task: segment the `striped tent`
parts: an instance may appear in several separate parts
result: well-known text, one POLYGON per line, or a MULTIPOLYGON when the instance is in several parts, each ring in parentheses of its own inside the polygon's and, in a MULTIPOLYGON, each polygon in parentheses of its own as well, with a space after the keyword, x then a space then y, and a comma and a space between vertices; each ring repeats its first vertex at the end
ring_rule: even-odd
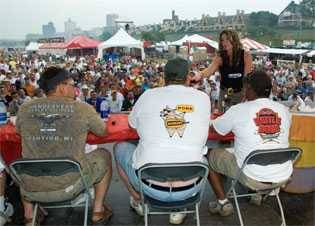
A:
POLYGON ((244 38, 240 40, 242 41, 241 42, 245 50, 261 50, 268 49, 269 47, 263 44, 259 43, 254 40, 248 38, 244 38))

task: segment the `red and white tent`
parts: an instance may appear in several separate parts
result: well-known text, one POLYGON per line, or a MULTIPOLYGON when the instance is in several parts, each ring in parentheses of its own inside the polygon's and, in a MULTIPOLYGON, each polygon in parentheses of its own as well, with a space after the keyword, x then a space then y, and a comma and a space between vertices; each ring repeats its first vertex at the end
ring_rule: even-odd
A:
POLYGON ((85 36, 77 36, 73 38, 65 44, 65 48, 68 49, 96 49, 101 42, 101 41, 96 40, 89 38, 85 36))
POLYGON ((262 50, 270 48, 266 45, 260 43, 254 40, 248 38, 244 38, 240 40, 242 41, 241 42, 245 50, 262 50))

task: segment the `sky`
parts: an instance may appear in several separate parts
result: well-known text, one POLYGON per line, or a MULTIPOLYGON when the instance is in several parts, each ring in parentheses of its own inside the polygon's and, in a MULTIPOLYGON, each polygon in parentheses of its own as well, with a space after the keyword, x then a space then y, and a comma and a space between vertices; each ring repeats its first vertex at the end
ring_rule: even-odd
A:
POLYGON ((278 15, 292 0, 153 0, 82 0, 0 0, 0 39, 24 39, 27 33, 42 33, 42 25, 52 21, 56 28, 57 32, 64 32, 64 22, 69 18, 77 23, 78 26, 85 30, 106 25, 106 14, 116 13, 124 20, 133 20, 135 25, 139 25, 161 23, 163 19, 171 17, 171 12, 173 8, 180 19, 200 19, 202 14, 208 14, 211 16, 217 16, 218 11, 224 12, 228 15, 234 15, 237 9, 243 10, 247 13, 262 11, 269 11, 278 15))

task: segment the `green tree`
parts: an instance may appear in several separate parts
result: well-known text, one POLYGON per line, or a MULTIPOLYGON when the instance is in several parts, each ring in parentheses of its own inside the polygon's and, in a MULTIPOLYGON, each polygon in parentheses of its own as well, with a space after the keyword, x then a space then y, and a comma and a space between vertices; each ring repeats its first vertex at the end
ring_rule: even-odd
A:
POLYGON ((99 37, 100 40, 105 41, 109 39, 112 35, 112 34, 107 31, 104 30, 103 32, 99 37))
POLYGON ((300 9, 302 16, 310 18, 313 18, 314 21, 315 15, 315 0, 302 0, 300 4, 300 9))
POLYGON ((260 26, 271 27, 275 27, 277 24, 278 20, 278 16, 275 14, 271 13, 267 11, 260 11, 258 12, 254 12, 249 15, 248 21, 248 25, 251 26, 260 26))
POLYGON ((164 41, 165 39, 165 34, 161 32, 153 31, 149 31, 151 32, 143 32, 141 33, 141 37, 142 39, 151 41, 156 42, 164 41))
POLYGON ((275 28, 277 25, 278 20, 278 16, 274 14, 267 11, 260 11, 258 12, 254 12, 249 15, 247 23, 247 31, 250 36, 256 38, 258 38, 262 36, 274 36, 275 34, 275 28))

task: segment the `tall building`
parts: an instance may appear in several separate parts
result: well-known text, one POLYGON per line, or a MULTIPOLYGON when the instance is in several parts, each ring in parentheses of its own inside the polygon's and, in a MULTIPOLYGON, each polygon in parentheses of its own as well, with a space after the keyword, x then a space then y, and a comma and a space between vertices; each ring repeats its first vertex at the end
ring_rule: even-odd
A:
POLYGON ((118 14, 107 14, 106 17, 106 26, 109 27, 115 27, 115 21, 119 18, 118 14))
POLYGON ((77 25, 76 22, 72 21, 70 18, 64 23, 65 27, 65 39, 67 40, 71 38, 76 35, 78 35, 83 32, 81 30, 77 25))
POLYGON ((56 30, 54 25, 53 22, 50 22, 47 24, 42 25, 42 32, 44 37, 51 37, 55 35, 56 34, 56 30))

